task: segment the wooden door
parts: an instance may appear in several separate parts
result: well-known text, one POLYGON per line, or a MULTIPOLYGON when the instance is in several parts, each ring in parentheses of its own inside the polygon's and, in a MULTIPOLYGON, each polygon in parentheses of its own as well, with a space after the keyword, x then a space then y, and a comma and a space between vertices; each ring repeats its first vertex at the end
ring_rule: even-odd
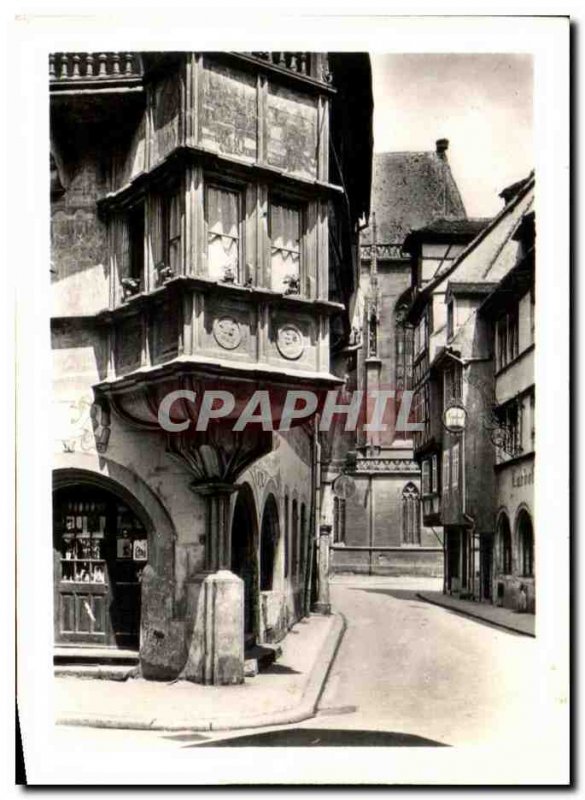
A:
POLYGON ((101 646, 137 647, 138 643, 140 616, 140 574, 147 558, 147 537, 142 523, 125 504, 109 493, 92 487, 78 486, 56 491, 54 498, 54 534, 55 642, 60 643, 101 646))

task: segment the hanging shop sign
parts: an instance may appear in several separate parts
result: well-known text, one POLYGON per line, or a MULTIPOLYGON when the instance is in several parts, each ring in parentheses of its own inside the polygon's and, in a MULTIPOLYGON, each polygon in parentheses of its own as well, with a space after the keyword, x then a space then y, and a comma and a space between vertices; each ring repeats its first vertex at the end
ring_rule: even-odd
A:
POLYGON ((449 432, 455 434, 461 434, 465 431, 467 422, 467 412, 464 406, 458 403, 454 403, 446 408, 443 413, 443 427, 449 432))

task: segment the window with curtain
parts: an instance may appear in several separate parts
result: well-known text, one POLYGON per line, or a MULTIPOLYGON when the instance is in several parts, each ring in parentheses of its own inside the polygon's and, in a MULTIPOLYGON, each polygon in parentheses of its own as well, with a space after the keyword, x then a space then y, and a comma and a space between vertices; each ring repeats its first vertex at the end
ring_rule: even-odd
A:
POLYGON ((181 193, 176 190, 166 195, 163 202, 163 258, 165 266, 169 267, 173 275, 178 275, 181 270, 181 220, 182 222, 181 193))
POLYGON ((273 202, 270 207, 271 272, 271 288, 275 291, 296 294, 301 293, 301 209, 297 206, 273 202))
POLYGON ((408 483, 404 488, 402 494, 402 535, 403 544, 414 545, 420 545, 420 498, 418 488, 412 483, 408 483))
POLYGON ((211 279, 232 282, 239 282, 241 273, 241 231, 242 223, 241 214, 242 198, 239 192, 210 185, 206 187, 205 204, 207 231, 207 242, 208 274, 211 279))

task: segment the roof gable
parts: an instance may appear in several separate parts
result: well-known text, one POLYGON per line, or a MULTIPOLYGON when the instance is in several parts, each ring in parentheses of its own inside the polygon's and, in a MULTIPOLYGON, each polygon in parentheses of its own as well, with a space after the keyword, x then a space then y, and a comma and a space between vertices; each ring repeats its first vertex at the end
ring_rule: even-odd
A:
MULTIPOLYGON (((462 199, 454 179, 446 156, 431 152, 375 153, 374 159, 371 201, 371 210, 376 213, 377 243, 391 243, 401 245, 411 230, 425 226, 437 219, 466 219, 466 214, 462 199)), ((371 244, 371 224, 362 234, 362 244, 371 244)))

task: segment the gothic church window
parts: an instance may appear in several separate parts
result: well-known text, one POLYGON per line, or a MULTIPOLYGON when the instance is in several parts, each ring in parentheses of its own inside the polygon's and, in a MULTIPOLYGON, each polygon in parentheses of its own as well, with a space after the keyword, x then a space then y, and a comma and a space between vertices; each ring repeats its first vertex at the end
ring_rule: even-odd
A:
POLYGON ((403 544, 416 545, 420 545, 420 499, 419 492, 416 486, 410 482, 404 488, 402 495, 402 538, 403 544))

